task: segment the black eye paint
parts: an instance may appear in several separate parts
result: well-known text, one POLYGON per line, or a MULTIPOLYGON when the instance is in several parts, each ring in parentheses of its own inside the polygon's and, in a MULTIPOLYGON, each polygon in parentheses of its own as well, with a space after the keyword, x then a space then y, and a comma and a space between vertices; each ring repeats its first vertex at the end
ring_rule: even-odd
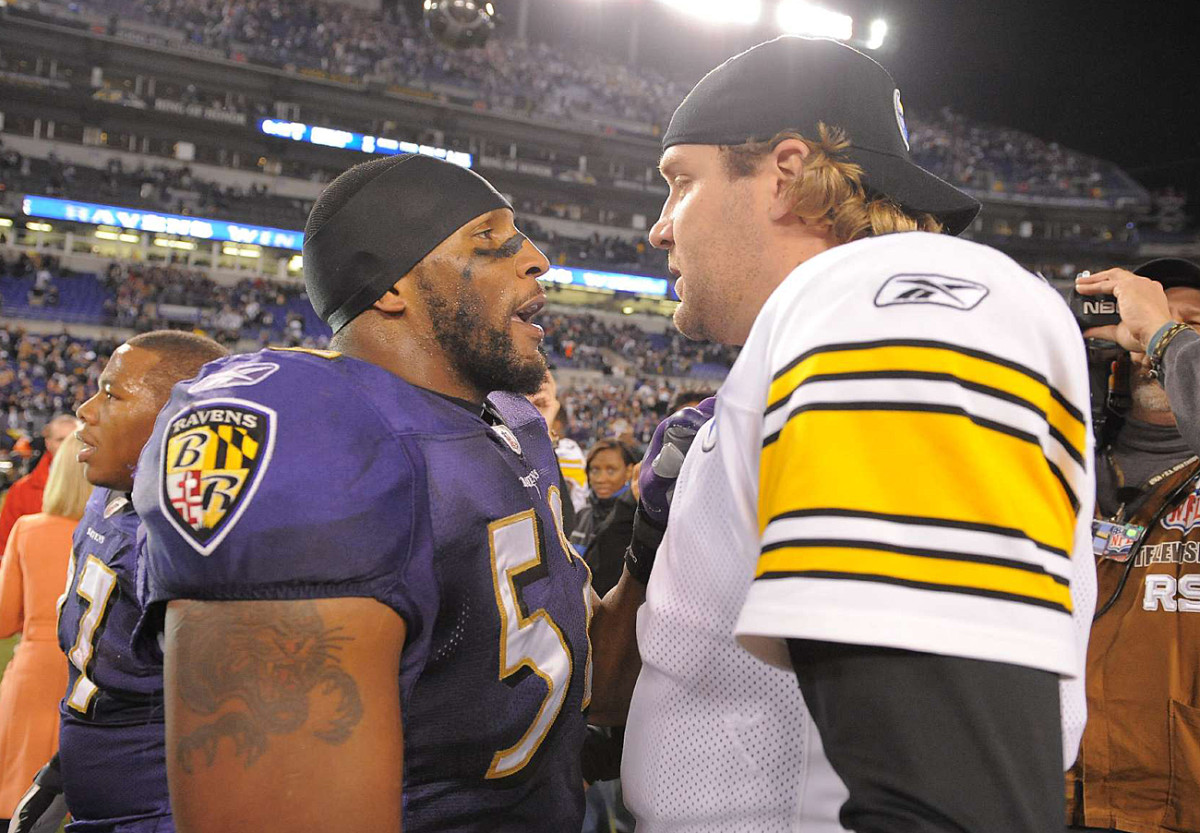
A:
POLYGON ((487 257, 497 259, 505 259, 514 257, 517 255, 527 239, 522 233, 518 232, 516 234, 499 247, 494 249, 480 248, 474 249, 474 254, 483 257, 487 257))

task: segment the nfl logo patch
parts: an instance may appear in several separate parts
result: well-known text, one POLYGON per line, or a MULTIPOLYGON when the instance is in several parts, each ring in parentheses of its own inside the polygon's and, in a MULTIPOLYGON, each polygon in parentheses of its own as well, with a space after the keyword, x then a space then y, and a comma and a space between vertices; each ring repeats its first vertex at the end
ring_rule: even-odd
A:
POLYGON ((177 531, 202 555, 210 554, 234 525, 244 511, 269 463, 274 441, 275 413, 271 409, 240 400, 210 400, 189 406, 171 418, 163 439, 159 502, 163 512, 177 531))
POLYGON ((1166 529, 1175 529, 1187 534, 1200 522, 1200 484, 1197 489, 1188 495, 1187 499, 1176 508, 1162 518, 1162 526, 1166 529))

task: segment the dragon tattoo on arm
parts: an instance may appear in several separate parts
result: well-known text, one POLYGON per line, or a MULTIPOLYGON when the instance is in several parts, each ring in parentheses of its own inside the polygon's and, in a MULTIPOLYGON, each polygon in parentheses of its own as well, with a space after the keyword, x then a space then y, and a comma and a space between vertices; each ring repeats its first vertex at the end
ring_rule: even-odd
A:
POLYGON ((339 654, 343 644, 354 639, 327 625, 312 601, 295 601, 264 607, 254 602, 230 602, 188 608, 178 621, 178 634, 187 641, 188 651, 177 665, 176 678, 180 699, 194 714, 213 717, 180 739, 175 753, 182 770, 191 774, 198 755, 208 767, 214 763, 222 738, 229 738, 248 769, 267 749, 269 736, 292 734, 307 727, 315 737, 335 746, 346 741, 363 717, 363 706, 356 682, 341 666, 339 654))

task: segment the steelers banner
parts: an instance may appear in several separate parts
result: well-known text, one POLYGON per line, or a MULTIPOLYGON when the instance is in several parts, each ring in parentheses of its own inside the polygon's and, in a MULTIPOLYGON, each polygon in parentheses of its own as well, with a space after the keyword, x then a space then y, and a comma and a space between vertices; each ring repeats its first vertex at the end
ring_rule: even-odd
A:
POLYGON ((160 501, 164 513, 179 532, 204 556, 211 553, 237 521, 248 504, 269 461, 274 438, 274 411, 263 406, 241 400, 209 400, 191 405, 172 417, 163 438, 160 501))

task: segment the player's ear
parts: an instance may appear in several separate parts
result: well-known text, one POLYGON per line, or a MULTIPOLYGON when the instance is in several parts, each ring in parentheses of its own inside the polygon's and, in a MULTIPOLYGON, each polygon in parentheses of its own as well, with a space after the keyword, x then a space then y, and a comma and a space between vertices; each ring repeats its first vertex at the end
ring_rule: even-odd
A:
POLYGON ((791 214, 792 207, 791 187, 803 174, 806 158, 809 152, 809 146, 799 139, 785 139, 773 148, 768 156, 766 167, 771 177, 772 192, 770 210, 770 219, 780 221, 791 214))
POLYGON ((400 315, 404 313, 409 305, 405 290, 404 279, 401 278, 382 296, 373 303, 373 308, 386 314, 395 315, 400 315))

